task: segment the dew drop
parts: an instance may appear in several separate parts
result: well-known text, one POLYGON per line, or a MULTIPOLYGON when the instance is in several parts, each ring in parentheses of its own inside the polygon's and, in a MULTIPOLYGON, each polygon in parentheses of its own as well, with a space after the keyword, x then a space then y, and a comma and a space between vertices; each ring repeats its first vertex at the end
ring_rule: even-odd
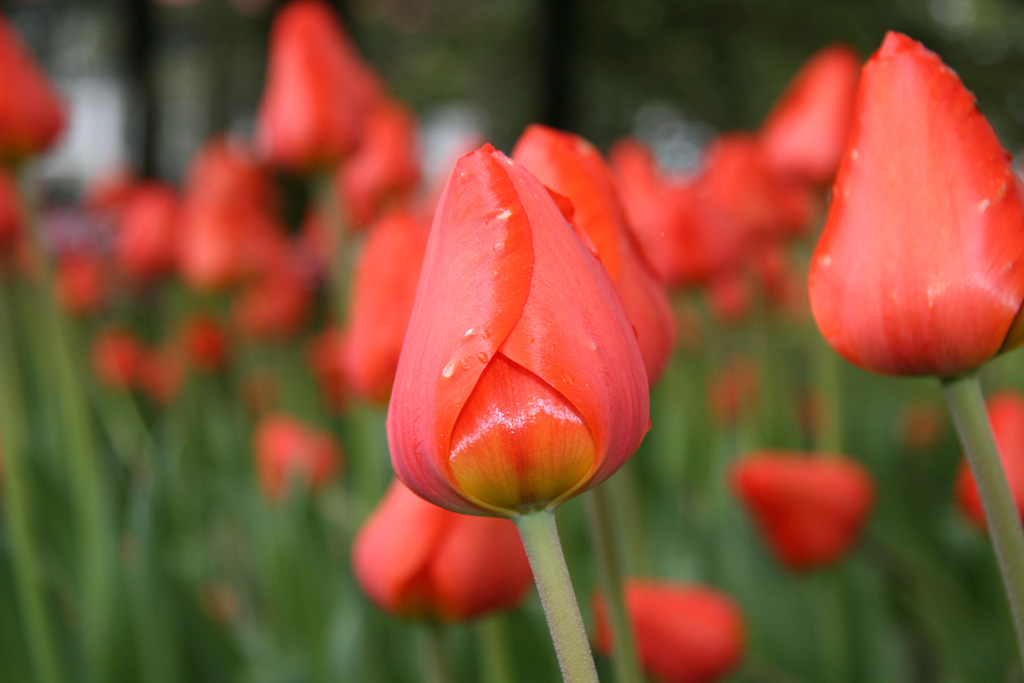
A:
POLYGON ((489 358, 488 354, 485 352, 480 352, 477 357, 480 362, 485 364, 488 362, 489 358))
POLYGON ((984 198, 978 205, 978 211, 983 212, 989 208, 990 204, 990 200, 988 198, 984 198))
POLYGON ((469 361, 468 359, 464 359, 461 361, 461 365, 463 369, 469 369, 470 365, 469 361))
POLYGON ((486 339, 490 338, 491 333, 489 329, 485 329, 480 332, 482 338, 486 339))
POLYGON ((464 337, 470 337, 475 331, 475 329, 471 327, 471 328, 467 329, 464 334, 464 337))
POLYGON ((511 209, 506 208, 497 215, 496 218, 498 220, 506 220, 510 218, 512 214, 511 209))
POLYGON ((496 242, 493 246, 494 253, 499 255, 503 253, 505 249, 505 242, 496 242))
POLYGON ((454 366, 451 362, 443 368, 442 372, 442 376, 446 378, 450 378, 454 371, 454 366))

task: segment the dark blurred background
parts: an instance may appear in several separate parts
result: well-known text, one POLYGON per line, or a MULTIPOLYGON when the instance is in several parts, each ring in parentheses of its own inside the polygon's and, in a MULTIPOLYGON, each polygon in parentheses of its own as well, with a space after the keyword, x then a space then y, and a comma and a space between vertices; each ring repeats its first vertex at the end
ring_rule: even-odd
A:
MULTIPOLYGON (((333 4, 369 61, 379 70, 394 95, 410 104, 422 118, 427 169, 450 137, 475 129, 506 151, 527 124, 538 121, 580 133, 604 148, 617 137, 636 134, 654 146, 667 165, 681 168, 693 163, 703 143, 719 131, 757 128, 772 103, 808 56, 830 42, 847 41, 866 57, 879 46, 886 30, 904 31, 940 54, 960 75, 1010 151, 1024 146, 1024 4, 1013 0, 589 0, 336 0, 333 4)), ((225 130, 248 139, 261 92, 268 32, 280 0, 7 0, 4 10, 58 83, 72 108, 72 124, 61 145, 46 160, 42 171, 52 183, 74 193, 91 178, 122 165, 173 180, 179 178, 191 154, 211 135, 225 130)))

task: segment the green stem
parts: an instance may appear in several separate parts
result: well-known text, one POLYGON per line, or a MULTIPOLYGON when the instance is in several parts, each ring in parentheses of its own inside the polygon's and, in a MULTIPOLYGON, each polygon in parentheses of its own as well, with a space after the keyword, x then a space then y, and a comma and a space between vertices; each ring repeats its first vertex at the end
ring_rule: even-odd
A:
POLYGON ((960 376, 941 379, 944 392, 978 488, 995 552, 1012 613, 1019 649, 1024 660, 1024 536, 1018 511, 1007 483, 993 435, 976 370, 960 376))
POLYGON ((0 352, 0 430, 0 441, 4 470, 2 481, 4 511, 12 548, 12 560, 19 608, 24 620, 26 638, 36 677, 45 683, 56 683, 60 680, 57 657, 50 620, 45 603, 43 586, 37 561, 38 553, 31 529, 32 509, 31 490, 26 474, 26 459, 27 451, 23 430, 26 420, 21 400, 20 384, 13 346, 13 322, 9 312, 7 294, 0 282, 0 352))
POLYGON ((515 679, 508 651, 504 622, 505 617, 499 614, 481 619, 477 623, 477 628, 482 655, 482 667, 483 671, 482 680, 486 683, 512 683, 515 679))
POLYGON ((611 514, 614 492, 608 490, 609 482, 593 489, 585 497, 587 514, 598 562, 599 586, 609 614, 612 631, 612 663, 616 681, 620 683, 639 683, 644 680, 638 659, 632 630, 624 598, 623 573, 620 563, 620 550, 615 525, 615 520, 611 514))
POLYGON ((555 647, 564 681, 568 683, 594 683, 598 681, 596 669, 560 543, 553 510, 542 510, 523 515, 515 519, 530 563, 555 647))
POLYGON ((424 675, 423 680, 427 683, 447 683, 450 679, 447 669, 442 635, 442 627, 439 623, 429 622, 422 625, 419 630, 421 658, 424 669, 424 675))
POLYGON ((106 517, 104 488, 100 476, 91 416, 83 382, 76 361, 74 330, 58 307, 53 267, 43 249, 41 227, 35 219, 32 203, 29 198, 27 177, 23 176, 19 196, 33 261, 43 273, 39 294, 38 312, 43 321, 48 345, 50 377, 55 386, 64 452, 69 462, 69 480, 72 486, 80 556, 80 607, 89 663, 96 674, 106 669, 111 608, 114 599, 112 564, 109 560, 114 547, 106 517))
POLYGON ((324 173, 314 179, 316 200, 324 227, 334 245, 329 272, 329 280, 331 288, 332 308, 338 325, 344 324, 347 317, 350 277, 349 228, 331 174, 324 173))
MULTIPOLYGON (((822 412, 816 425, 815 448, 819 451, 831 453, 842 453, 843 445, 842 412, 842 400, 841 357, 816 333, 811 340, 814 378, 820 392, 822 412)), ((812 404, 811 409, 817 408, 812 404)))
POLYGON ((845 596, 845 580, 838 567, 823 570, 816 575, 815 596, 817 604, 825 608, 818 611, 818 634, 825 675, 823 679, 836 683, 844 683, 851 680, 852 670, 849 648, 849 635, 847 629, 847 612, 845 596))

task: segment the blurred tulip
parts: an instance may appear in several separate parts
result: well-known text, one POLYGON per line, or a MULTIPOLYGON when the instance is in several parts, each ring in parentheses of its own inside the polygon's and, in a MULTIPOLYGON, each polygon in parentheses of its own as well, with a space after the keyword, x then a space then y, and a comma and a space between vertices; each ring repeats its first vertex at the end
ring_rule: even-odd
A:
POLYGON ((735 268, 720 272, 710 279, 705 288, 710 311, 718 321, 724 324, 736 324, 745 318, 751 310, 753 297, 752 288, 747 275, 742 268, 735 268))
POLYGON ((432 502, 457 511, 481 511, 504 516, 551 508, 605 480, 632 455, 649 427, 648 381, 636 337, 606 271, 578 238, 543 185, 520 166, 487 145, 458 161, 435 214, 416 300, 399 363, 388 415, 389 444, 396 473, 410 488, 432 502))
POLYGON ((346 345, 347 341, 344 333, 340 329, 328 328, 312 339, 308 348, 308 359, 322 396, 328 407, 335 413, 342 413, 348 405, 349 392, 347 375, 345 367, 346 345))
POLYGON ((338 191, 350 213, 350 224, 355 227, 364 226, 370 223, 391 204, 401 204, 412 192, 421 177, 417 148, 417 125, 412 113, 402 103, 382 97, 369 112, 361 144, 347 162, 339 168, 336 179, 338 191))
POLYGON ((215 373, 223 370, 227 357, 227 341, 224 329, 215 318, 207 314, 200 313, 192 316, 183 326, 182 335, 183 346, 188 355, 191 366, 201 373, 215 373))
POLYGON ((179 212, 179 200, 173 188, 163 183, 150 181, 138 185, 125 204, 118 228, 116 251, 117 257, 124 270, 134 281, 143 282, 168 274, 175 269, 179 212))
POLYGON ((937 445, 947 422, 948 412, 939 404, 918 401, 909 405, 901 412, 897 426, 900 442, 904 447, 913 451, 925 451, 937 445))
POLYGON ((664 370, 671 356, 675 339, 675 323, 666 292, 645 261, 626 223, 610 171, 598 151, 581 137, 533 124, 522 135, 514 148, 512 158, 522 165, 548 187, 571 201, 573 208, 571 223, 593 243, 620 296, 628 318, 635 328, 650 383, 655 383, 664 370))
POLYGON ((890 31, 878 52, 864 65, 859 86, 855 121, 835 184, 827 222, 812 258, 809 276, 810 304, 823 336, 841 356, 864 369, 885 374, 954 376, 977 367, 999 352, 1018 344, 1024 330, 1013 327, 1024 297, 1024 192, 1006 153, 959 78, 936 55, 908 37, 890 31))
POLYGON ((168 405, 179 395, 184 379, 184 363, 179 350, 171 345, 163 348, 149 348, 143 347, 137 361, 135 376, 135 384, 139 390, 153 401, 161 405, 168 405))
POLYGON ((694 179, 670 179, 665 177, 657 167, 651 151, 636 140, 622 140, 614 146, 610 155, 610 161, 629 226, 633 231, 647 261, 663 281, 672 286, 684 286, 698 284, 737 264, 742 254, 745 236, 717 205, 704 199, 694 179))
MULTIPOLYGON (((642 665, 648 675, 664 683, 709 683, 724 678, 741 662, 745 646, 745 631, 741 613, 732 600, 714 589, 659 581, 633 579, 625 583, 625 601, 642 665)), ((601 595, 594 595, 595 648, 607 656, 612 650, 613 641, 605 604, 601 595)))
POLYGON ((241 142, 225 137, 216 137, 207 142, 197 153, 190 163, 183 189, 188 200, 200 202, 208 200, 221 202, 238 202, 269 210, 276 208, 278 197, 273 181, 266 171, 255 159, 252 153, 241 142))
POLYGON ((3 75, 3 85, 0 89, 0 163, 9 164, 17 163, 50 147, 65 126, 66 116, 63 103, 44 72, 39 67, 4 16, 0 15, 0 71, 3 75))
POLYGON ((729 359, 714 373, 709 377, 707 399, 711 414, 722 425, 732 425, 751 410, 759 398, 760 378, 757 364, 751 359, 742 355, 736 355, 729 359))
POLYGON ((369 110, 382 91, 377 77, 357 53, 328 4, 319 0, 294 0, 282 8, 275 18, 271 34, 266 83, 256 122, 256 144, 269 162, 296 172, 309 172, 331 169, 351 153, 359 141, 369 110))
POLYGON ((295 479, 299 479, 304 486, 312 489, 325 484, 341 465, 341 451, 335 442, 327 433, 311 427, 296 419, 284 414, 273 414, 261 420, 257 427, 254 439, 254 445, 260 483, 267 498, 273 502, 284 500, 295 479))
POLYGON ((119 327, 111 327, 97 333, 93 339, 91 349, 92 369, 99 382, 109 388, 120 391, 127 391, 131 389, 136 379, 140 359, 143 352, 142 346, 135 335, 127 330, 119 327))
POLYGON ((521 603, 532 583, 532 573, 518 533, 513 523, 507 520, 458 514, 436 506, 418 497, 396 479, 354 539, 352 560, 356 578, 365 594, 381 608, 401 617, 449 620, 469 620, 514 607, 521 603))
POLYGON ((837 456, 806 457, 802 453, 782 451, 760 451, 748 455, 733 466, 731 476, 733 490, 747 508, 778 558, 791 569, 798 570, 814 568, 840 561, 857 540, 870 514, 875 496, 875 486, 868 471, 855 461, 837 456))
POLYGON ((90 211, 108 218, 115 223, 119 221, 121 212, 128 203, 140 181, 132 170, 126 167, 118 167, 93 180, 86 189, 81 203, 90 211))
POLYGON ((854 105, 860 68, 860 57, 851 47, 836 44, 826 47, 812 56, 800 70, 767 116, 759 134, 759 141, 770 167, 779 174, 800 178, 818 185, 827 185, 836 173, 853 118, 854 105))
POLYGON ((246 287, 234 304, 234 318, 239 330, 245 335, 254 339, 283 339, 296 334, 306 323, 309 317, 312 293, 308 282, 292 251, 284 251, 252 281, 246 287))
POLYGON ((366 400, 387 403, 390 396, 400 353, 411 313, 425 251, 429 225, 406 211, 394 211, 385 215, 373 225, 362 247, 353 277, 349 319, 346 326, 346 343, 344 347, 344 365, 349 386, 354 394, 366 400))
POLYGON ((753 135, 734 133, 718 137, 706 149, 700 172, 694 182, 701 199, 712 204, 743 238, 793 235, 804 232, 810 227, 816 211, 816 201, 809 187, 800 182, 793 182, 773 172, 753 135))
POLYGON ((64 310, 74 315, 82 315, 96 312, 103 304, 107 293, 104 266, 96 256, 88 253, 77 253, 60 258, 56 271, 56 282, 58 298, 64 310))
MULTIPOLYGON (((1003 470, 1019 515, 1024 519, 1024 396, 1015 391, 1005 390, 990 397, 987 402, 987 410, 992 430, 998 449, 1003 470)), ((966 460, 961 460, 955 487, 955 497, 961 511, 973 523, 982 528, 987 526, 982 503, 975 480, 966 460)))

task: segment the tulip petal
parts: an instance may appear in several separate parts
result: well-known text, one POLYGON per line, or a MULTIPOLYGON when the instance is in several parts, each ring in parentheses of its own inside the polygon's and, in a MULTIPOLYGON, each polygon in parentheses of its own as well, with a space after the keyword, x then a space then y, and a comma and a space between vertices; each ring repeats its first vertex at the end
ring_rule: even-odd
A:
POLYGON ((840 354, 858 366, 880 373, 954 375, 976 367, 998 352, 1024 297, 1024 192, 998 139, 957 76, 934 54, 904 35, 889 33, 882 47, 863 68, 858 94, 857 116, 836 181, 827 224, 814 253, 809 276, 810 305, 822 334, 840 354))
POLYGON ((520 198, 525 202, 534 197, 532 212, 533 220, 553 227, 533 231, 534 266, 532 282, 521 318, 501 347, 500 352, 550 385, 578 411, 593 434, 598 458, 586 488, 596 486, 625 462, 638 446, 649 425, 649 391, 645 369, 635 334, 606 270, 566 224, 553 203, 539 201, 548 194, 542 184, 526 172, 512 176, 520 198))
MULTIPOLYGON (((504 162, 488 147, 460 158, 442 196, 428 242, 419 285, 397 372, 388 415, 388 432, 392 454, 403 453, 406 457, 392 459, 396 474, 423 497, 458 511, 472 511, 462 496, 452 490, 447 478, 449 440, 456 420, 478 379, 522 314, 531 283, 534 255, 527 211, 509 175, 525 172, 504 162), (392 428, 398 422, 403 429, 392 428)), ((536 204, 538 198, 526 198, 536 204)))

